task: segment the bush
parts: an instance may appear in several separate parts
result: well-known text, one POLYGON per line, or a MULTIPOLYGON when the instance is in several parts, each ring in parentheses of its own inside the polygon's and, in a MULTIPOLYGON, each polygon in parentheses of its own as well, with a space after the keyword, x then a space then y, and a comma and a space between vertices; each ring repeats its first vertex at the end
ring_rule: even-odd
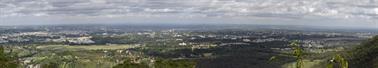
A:
POLYGON ((350 54, 349 60, 351 61, 352 65, 351 67, 362 68, 375 68, 373 67, 377 68, 378 60, 377 62, 378 58, 378 36, 376 36, 364 42, 359 46, 358 46, 354 49, 349 52, 350 54))
POLYGON ((15 58, 13 58, 8 55, 4 53, 4 49, 1 45, 0 47, 0 68, 17 68, 18 66, 17 62, 13 60, 15 58))
POLYGON ((196 64, 194 61, 188 60, 157 60, 154 65, 155 67, 156 68, 195 68, 196 64))

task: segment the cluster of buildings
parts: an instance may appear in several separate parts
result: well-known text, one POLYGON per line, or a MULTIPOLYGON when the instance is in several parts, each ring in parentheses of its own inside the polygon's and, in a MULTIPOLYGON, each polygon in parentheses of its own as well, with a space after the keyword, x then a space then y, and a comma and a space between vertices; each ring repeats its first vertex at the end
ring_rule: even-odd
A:
POLYGON ((95 43, 95 42, 91 40, 92 36, 88 36, 84 34, 69 34, 59 33, 41 32, 20 32, 22 33, 5 34, 1 35, 0 38, 0 43, 64 43, 81 44, 88 44, 95 43))
POLYGON ((288 39, 284 38, 268 38, 264 39, 257 39, 252 41, 252 42, 259 43, 265 42, 278 41, 290 41, 288 39))

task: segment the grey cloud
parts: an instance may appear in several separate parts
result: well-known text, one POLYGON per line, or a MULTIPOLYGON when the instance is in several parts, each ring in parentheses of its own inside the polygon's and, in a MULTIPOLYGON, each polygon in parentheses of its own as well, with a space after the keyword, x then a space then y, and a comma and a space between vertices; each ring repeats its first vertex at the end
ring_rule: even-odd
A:
POLYGON ((0 0, 0 7, 1 11, 0 13, 0 17, 19 16, 38 16, 42 14, 50 16, 97 16, 118 15, 122 16, 135 15, 148 16, 153 15, 157 16, 162 15, 168 15, 193 16, 193 15, 213 17, 245 17, 243 16, 252 17, 267 17, 290 18, 302 18, 306 16, 312 16, 332 18, 361 18, 376 19, 378 14, 378 5, 377 0, 0 0))
POLYGON ((272 17, 285 18, 295 19, 299 19, 303 17, 303 15, 301 14, 277 14, 265 13, 261 13, 259 14, 254 14, 251 16, 262 17, 272 17))

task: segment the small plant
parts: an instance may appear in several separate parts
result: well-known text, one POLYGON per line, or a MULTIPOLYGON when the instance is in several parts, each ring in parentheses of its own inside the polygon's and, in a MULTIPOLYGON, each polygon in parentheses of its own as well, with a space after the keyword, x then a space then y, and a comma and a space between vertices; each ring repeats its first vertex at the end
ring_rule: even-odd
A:
POLYGON ((295 56, 296 60, 296 68, 303 68, 303 50, 301 46, 299 45, 299 41, 297 40, 293 40, 295 41, 291 41, 290 46, 292 46, 293 50, 294 48, 293 55, 295 56))
POLYGON ((277 57, 276 56, 272 56, 269 60, 268 63, 271 63, 277 60, 277 57))
POLYGON ((344 57, 339 54, 338 54, 336 55, 331 59, 329 65, 328 63, 327 68, 334 68, 334 66, 335 68, 334 63, 339 63, 335 65, 337 65, 337 67, 346 68, 348 68, 349 67, 348 62, 345 58, 344 60, 344 57))

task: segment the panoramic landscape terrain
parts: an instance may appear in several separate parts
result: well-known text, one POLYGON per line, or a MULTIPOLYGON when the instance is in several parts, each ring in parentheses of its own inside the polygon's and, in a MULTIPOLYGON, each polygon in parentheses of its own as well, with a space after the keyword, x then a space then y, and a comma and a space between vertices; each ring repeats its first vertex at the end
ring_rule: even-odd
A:
POLYGON ((0 0, 0 68, 378 68, 378 0, 0 0))
MULTIPOLYGON (((292 53, 295 49, 292 45, 292 41, 297 41, 303 53, 303 67, 308 68, 325 68, 336 55, 341 55, 352 58, 352 54, 347 51, 356 52, 354 50, 361 45, 362 42, 367 42, 371 46, 376 46, 378 36, 374 39, 370 40, 373 36, 378 34, 378 31, 373 29, 331 29, 324 27, 314 28, 291 26, 257 25, 46 25, 40 26, 1 26, 0 43, 3 53, 1 53, 2 60, 2 66, 13 66, 31 68, 123 68, 213 68, 291 68, 296 66, 297 57, 292 53)), ((377 55, 376 50, 372 49, 373 54, 367 55, 373 58, 377 55)), ((356 55, 368 59, 372 59, 360 55, 356 55)), ((344 58, 354 62, 358 61, 346 58, 344 58)), ((353 62, 349 62, 350 66, 354 66, 353 62)), ((373 62, 373 60, 364 60, 369 61, 373 62)), ((361 64, 355 64, 356 66, 361 64)))

